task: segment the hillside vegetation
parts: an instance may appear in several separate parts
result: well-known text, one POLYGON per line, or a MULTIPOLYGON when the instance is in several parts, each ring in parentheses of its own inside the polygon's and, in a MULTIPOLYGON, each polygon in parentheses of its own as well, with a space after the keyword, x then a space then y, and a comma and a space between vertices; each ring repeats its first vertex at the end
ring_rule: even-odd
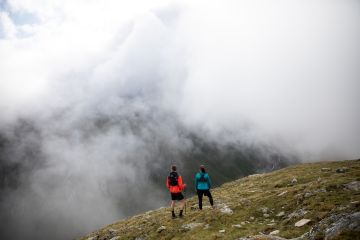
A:
POLYGON ((291 166, 271 173, 252 175, 223 185, 212 190, 215 203, 215 209, 210 208, 206 196, 204 200, 205 207, 201 211, 197 207, 197 197, 188 198, 186 212, 184 218, 171 219, 170 209, 166 207, 151 211, 112 224, 79 239, 84 240, 108 240, 133 239, 138 240, 157 239, 277 239, 360 239, 360 160, 348 160, 346 161, 310 163, 291 166))

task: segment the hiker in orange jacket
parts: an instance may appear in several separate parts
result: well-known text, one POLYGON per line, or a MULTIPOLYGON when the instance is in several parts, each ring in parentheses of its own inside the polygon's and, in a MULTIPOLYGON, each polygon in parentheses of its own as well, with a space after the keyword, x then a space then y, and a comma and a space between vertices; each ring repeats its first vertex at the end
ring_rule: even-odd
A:
POLYGON ((180 210, 179 217, 183 217, 183 211, 185 204, 185 200, 183 195, 182 192, 186 186, 186 184, 183 184, 182 178, 176 171, 176 167, 177 166, 173 165, 171 167, 171 171, 166 181, 166 185, 169 190, 171 194, 171 200, 172 198, 171 204, 172 214, 172 218, 176 218, 175 212, 174 210, 176 201, 180 201, 180 210))

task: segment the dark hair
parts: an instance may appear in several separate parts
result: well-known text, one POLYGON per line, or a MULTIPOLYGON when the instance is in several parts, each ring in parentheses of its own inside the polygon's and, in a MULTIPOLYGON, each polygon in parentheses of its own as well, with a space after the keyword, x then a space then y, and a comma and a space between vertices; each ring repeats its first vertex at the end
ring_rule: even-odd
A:
POLYGON ((206 172, 205 169, 204 165, 200 165, 200 169, 202 173, 205 173, 206 172))
POLYGON ((172 165, 171 168, 172 171, 176 171, 176 165, 172 165))

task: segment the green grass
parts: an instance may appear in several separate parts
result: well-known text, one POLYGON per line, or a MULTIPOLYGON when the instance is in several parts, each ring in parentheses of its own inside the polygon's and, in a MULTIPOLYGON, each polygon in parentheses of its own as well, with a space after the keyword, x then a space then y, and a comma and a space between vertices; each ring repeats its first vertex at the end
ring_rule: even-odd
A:
MULTIPOLYGON (((360 191, 346 190, 342 185, 360 179, 360 160, 348 160, 350 161, 309 163, 291 166, 274 172, 258 175, 249 176, 223 185, 212 190, 213 197, 216 205, 215 209, 206 208, 202 211, 190 208, 197 205, 197 198, 193 197, 188 199, 186 216, 182 219, 171 220, 170 208, 163 208, 132 217, 112 224, 90 234, 80 239, 86 239, 92 236, 98 236, 103 239, 107 239, 109 229, 117 230, 116 235, 123 239, 134 239, 139 236, 145 239, 233 239, 240 237, 265 233, 275 230, 280 230, 278 236, 289 238, 297 237, 310 230, 312 226, 330 214, 344 211, 351 212, 360 211, 359 206, 349 203, 360 200, 360 191), (308 212, 303 216, 289 219, 287 215, 302 208, 308 212), (294 227, 295 222, 303 218, 307 218, 313 221, 304 227, 294 227), (222 214, 219 209, 221 204, 225 204, 233 210, 233 215, 222 214), (190 230, 183 229, 182 225, 189 223, 202 223, 203 225, 190 230), (335 170, 341 167, 347 167, 348 171, 344 173, 336 173, 335 170), (269 209, 269 217, 265 217, 260 209, 265 207, 269 209), (157 230, 161 225, 167 228, 158 234, 157 230), (282 211, 286 212, 282 218, 275 215, 282 211), (231 225, 246 223, 240 228, 236 228, 231 225), (331 171, 322 171, 321 168, 331 168, 331 171), (305 192, 311 193, 309 197, 304 197, 305 192), (293 178, 297 179, 297 183, 292 183, 293 178), (281 196, 278 196, 281 192, 287 192, 281 196), (224 228, 225 233, 218 233, 224 228), (208 223, 208 228, 203 227, 208 223)), ((204 198, 205 207, 208 203, 207 198, 204 198)), ((348 233, 349 237, 355 233, 348 233)))

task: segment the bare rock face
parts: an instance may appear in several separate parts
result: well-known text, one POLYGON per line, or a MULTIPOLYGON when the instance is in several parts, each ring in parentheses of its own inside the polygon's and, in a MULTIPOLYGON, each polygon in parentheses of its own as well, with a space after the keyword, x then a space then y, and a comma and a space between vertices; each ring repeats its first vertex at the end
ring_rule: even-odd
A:
POLYGON ((339 236, 343 235, 349 232, 356 233, 359 237, 360 233, 360 212, 349 214, 334 214, 327 218, 320 221, 317 225, 313 227, 309 233, 309 239, 314 240, 321 238, 328 240, 336 239, 340 239, 339 236))
POLYGON ((353 181, 347 184, 344 184, 344 187, 349 190, 358 191, 360 190, 360 181, 353 181))

